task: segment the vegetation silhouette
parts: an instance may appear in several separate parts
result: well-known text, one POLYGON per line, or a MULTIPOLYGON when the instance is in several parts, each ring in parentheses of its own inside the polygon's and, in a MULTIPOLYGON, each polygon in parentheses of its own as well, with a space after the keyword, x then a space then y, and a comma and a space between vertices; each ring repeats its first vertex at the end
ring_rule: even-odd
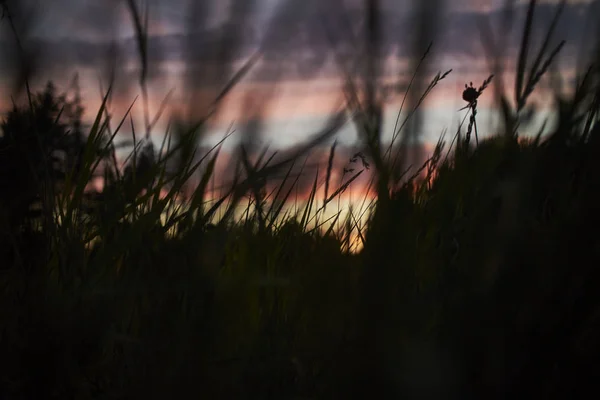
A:
MULTIPOLYGON (((564 44, 551 47, 553 32, 565 2, 560 3, 536 54, 532 49, 532 27, 537 1, 529 1, 515 74, 514 93, 508 97, 499 44, 485 21, 480 22, 492 75, 476 89, 471 82, 464 90, 466 131, 460 126, 447 147, 442 136, 430 157, 418 170, 409 168, 408 147, 420 136, 419 109, 425 97, 452 72, 442 70, 426 81, 436 13, 416 7, 416 23, 421 27, 413 48, 414 88, 405 96, 408 119, 395 125, 391 144, 382 143, 384 90, 378 49, 381 7, 377 0, 365 0, 364 38, 369 57, 358 57, 362 68, 340 64, 345 74, 345 106, 326 127, 289 156, 278 160, 265 149, 256 157, 256 130, 241 143, 232 164, 236 177, 217 200, 211 186, 222 141, 202 156, 197 153, 208 120, 259 58, 253 56, 237 71, 229 67, 236 48, 222 48, 215 99, 196 98, 157 149, 149 136, 163 109, 150 116, 147 85, 147 19, 134 1, 127 1, 137 35, 142 71, 140 79, 145 131, 139 140, 132 124, 132 152, 126 160, 118 159, 115 139, 133 110, 111 110, 112 82, 91 126, 83 126, 80 96, 59 95, 51 82, 40 94, 30 91, 30 73, 19 74, 18 88, 24 88, 28 100, 15 103, 0 125, 0 397, 9 399, 52 398, 270 398, 582 398, 600 392, 600 323, 600 243, 596 232, 600 222, 600 50, 568 94, 556 92, 557 124, 531 139, 520 134, 534 112, 530 96, 550 69, 564 44), (353 156, 337 188, 332 180, 337 143, 331 147, 325 173, 317 171, 306 202, 294 202, 293 192, 304 155, 333 136, 350 115, 364 148, 353 156), (361 174, 370 172, 376 198, 365 211, 354 208, 327 218, 325 211, 361 174), (494 95, 503 118, 501 131, 486 137, 477 123, 477 99, 494 95), (268 181, 279 182, 274 193, 266 192, 268 181)), ((205 9, 195 5, 189 15, 204 15, 205 9)), ((238 45, 238 37, 228 37, 226 44, 238 45)), ((505 15, 515 14, 508 0, 505 15)), ((1 5, 11 16, 8 0, 1 5)))

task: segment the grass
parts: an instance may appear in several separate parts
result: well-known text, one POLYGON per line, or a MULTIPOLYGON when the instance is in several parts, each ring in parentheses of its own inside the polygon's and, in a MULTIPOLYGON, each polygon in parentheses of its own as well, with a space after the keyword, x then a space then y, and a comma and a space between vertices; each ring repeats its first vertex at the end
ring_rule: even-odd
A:
MULTIPOLYGON (((133 130, 133 150, 123 169, 116 155, 115 137, 131 117, 131 110, 110 110, 110 87, 91 127, 81 126, 81 104, 58 95, 51 84, 39 94, 29 92, 27 105, 18 105, 4 118, 0 140, 0 395, 6 399, 53 398, 369 398, 580 398, 598 391, 600 247, 598 237, 600 130, 598 123, 600 70, 595 63, 582 75, 571 97, 557 95, 558 123, 546 136, 523 140, 519 134, 528 98, 559 52, 544 42, 533 63, 527 62, 535 1, 531 1, 526 17, 513 103, 501 89, 494 92, 504 117, 503 131, 484 140, 476 123, 478 95, 489 95, 487 86, 505 87, 500 68, 482 85, 476 97, 467 97, 468 131, 458 130, 447 147, 442 139, 421 170, 409 169, 403 151, 414 134, 409 123, 396 124, 393 142, 385 149, 380 137, 382 100, 377 96, 377 56, 367 57, 364 76, 347 70, 347 108, 331 118, 331 123, 288 159, 278 159, 266 150, 255 157, 249 142, 241 144, 234 164, 236 175, 220 199, 208 199, 221 144, 205 154, 197 154, 207 116, 217 112, 221 102, 214 102, 196 122, 176 121, 157 150, 148 139, 154 120, 148 108, 145 74, 141 76, 145 129, 141 141, 133 130), (331 179, 337 145, 331 147, 325 170, 316 173, 306 202, 293 201, 305 154, 334 135, 348 113, 365 143, 365 151, 354 155, 339 184, 331 179), (361 174, 372 173, 371 189, 377 200, 341 211, 338 198, 361 174), (90 185, 97 177, 105 183, 99 192, 90 185), (274 191, 266 190, 278 174, 274 191)), ((146 69, 146 25, 134 1, 129 1, 143 65, 146 69)), ((422 93, 409 96, 406 103, 413 119, 425 97, 449 72, 437 73, 422 93)), ((368 1, 367 43, 378 44, 377 1, 368 1)), ((223 99, 254 63, 253 57, 216 96, 223 99)), ((416 70, 421 66, 423 46, 415 46, 416 70)), ((484 36, 493 55, 494 37, 484 36)))

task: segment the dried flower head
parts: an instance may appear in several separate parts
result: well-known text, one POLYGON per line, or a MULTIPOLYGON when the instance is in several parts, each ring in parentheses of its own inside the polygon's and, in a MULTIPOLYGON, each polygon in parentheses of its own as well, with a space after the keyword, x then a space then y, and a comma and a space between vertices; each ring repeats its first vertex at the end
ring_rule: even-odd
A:
POLYGON ((471 82, 470 81, 470 85, 465 84, 465 89, 463 92, 462 96, 463 100, 464 100, 469 103, 474 103, 477 99, 479 97, 480 93, 478 90, 473 87, 473 83, 471 82))
POLYGON ((491 82, 493 78, 493 75, 490 75, 482 84, 477 90, 470 81, 469 85, 465 84, 465 89, 462 95, 463 100, 469 103, 469 105, 475 105, 479 97, 491 82))

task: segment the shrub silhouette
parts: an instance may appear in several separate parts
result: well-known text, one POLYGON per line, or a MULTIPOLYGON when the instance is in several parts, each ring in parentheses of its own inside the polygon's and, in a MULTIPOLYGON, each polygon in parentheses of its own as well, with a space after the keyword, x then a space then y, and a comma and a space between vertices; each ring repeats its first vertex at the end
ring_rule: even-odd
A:
POLYGON ((32 94, 31 105, 14 105, 0 124, 0 207, 3 225, 8 231, 13 233, 23 229, 31 229, 33 221, 41 217, 41 202, 53 195, 70 171, 77 173, 80 164, 85 142, 81 118, 83 110, 77 97, 72 101, 68 101, 65 95, 57 95, 55 86, 50 81, 42 92, 32 94))

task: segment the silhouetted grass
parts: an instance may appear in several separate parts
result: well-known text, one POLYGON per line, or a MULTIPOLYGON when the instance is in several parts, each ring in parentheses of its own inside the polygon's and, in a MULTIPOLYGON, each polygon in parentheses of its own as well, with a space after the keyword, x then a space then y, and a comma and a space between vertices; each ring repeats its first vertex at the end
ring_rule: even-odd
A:
MULTIPOLYGON (((92 126, 83 133, 79 101, 69 102, 51 85, 38 94, 28 92, 29 103, 17 106, 3 119, 0 149, 0 392, 4 399, 85 398, 500 398, 581 398, 599 393, 600 244, 598 240, 600 189, 599 65, 588 68, 570 97, 557 96, 558 124, 543 138, 523 139, 519 134, 528 98, 563 45, 551 50, 547 39, 530 67, 527 57, 536 2, 531 0, 517 64, 514 105, 508 100, 499 63, 481 87, 463 94, 470 121, 465 134, 460 128, 447 149, 442 138, 423 167, 407 170, 406 144, 418 136, 418 125, 397 125, 387 150, 381 140, 382 112, 377 55, 379 4, 366 0, 368 19, 365 36, 372 53, 357 77, 346 69, 347 107, 367 149, 353 156, 338 187, 331 179, 337 144, 331 146, 325 172, 317 171, 307 199, 293 216, 288 210, 299 175, 293 172, 305 154, 334 135, 345 119, 345 110, 333 116, 329 125, 289 158, 277 161, 265 150, 256 158, 251 138, 241 144, 233 167, 236 172, 223 197, 207 198, 222 143, 203 155, 196 154, 206 120, 255 61, 218 79, 224 88, 214 102, 195 99, 191 114, 197 121, 177 121, 157 150, 149 139, 155 119, 148 108, 145 74, 141 75, 145 128, 142 141, 133 133, 131 154, 123 166, 117 158, 114 139, 131 117, 130 110, 109 111, 110 86, 92 126), (372 168, 376 200, 372 205, 338 212, 329 218, 325 213, 356 178, 372 168), (494 85, 504 119, 503 130, 486 139, 478 136, 477 99, 488 94, 487 85, 494 85), (277 173, 284 173, 273 193, 267 193, 267 182, 277 173), (101 178, 101 191, 90 184, 101 178), (317 191, 324 184, 323 201, 317 191)), ((417 93, 409 96, 410 115, 450 70, 428 81, 415 71, 417 93)), ((147 68, 145 44, 147 24, 130 0, 143 70, 147 68)), ((435 21, 426 20, 415 47, 414 68, 420 70, 424 49, 435 21)), ((496 43, 488 31, 487 44, 496 43)), ((433 18, 422 9, 421 18, 433 18)))

